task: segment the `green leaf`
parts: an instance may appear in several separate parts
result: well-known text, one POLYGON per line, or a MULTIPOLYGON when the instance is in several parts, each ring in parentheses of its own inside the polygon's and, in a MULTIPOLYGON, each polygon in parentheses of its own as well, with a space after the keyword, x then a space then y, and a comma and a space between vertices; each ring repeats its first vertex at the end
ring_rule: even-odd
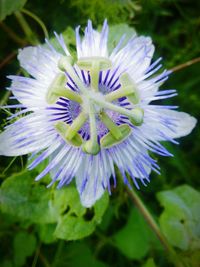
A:
POLYGON ((133 37, 136 33, 135 29, 130 27, 126 24, 120 23, 122 24, 117 24, 109 27, 108 45, 108 48, 109 52, 113 52, 112 51, 118 43, 123 35, 125 35, 124 42, 123 40, 122 47, 123 47, 131 37, 133 37))
POLYGON ((21 9, 25 4, 27 0, 0 0, 0 21, 4 20, 6 17, 6 16, 10 15, 16 11, 21 9))
POLYGON ((159 246, 159 244, 154 235, 150 229, 142 216, 136 208, 134 208, 131 212, 130 216, 129 216, 127 224, 113 236, 115 246, 127 257, 131 259, 137 259, 137 260, 141 259, 146 256, 149 250, 152 246, 153 245, 159 246))
POLYGON ((58 223, 55 229, 52 229, 56 226, 41 226, 40 230, 39 230, 41 238, 46 243, 51 243, 57 238, 69 240, 74 240, 82 238, 91 234, 95 230, 96 225, 100 223, 103 215, 108 205, 109 199, 107 193, 96 203, 92 209, 87 209, 83 207, 80 201, 79 195, 75 187, 69 186, 58 190, 54 188, 48 189, 45 186, 34 181, 35 172, 26 171, 19 174, 14 175, 6 179, 3 183, 0 190, 0 200, 2 212, 11 214, 22 220, 27 220, 33 223, 38 223, 47 224, 58 223), (48 233, 48 236, 43 236, 48 233))
POLYGON ((34 235, 26 232, 20 232, 15 236, 13 244, 14 252, 14 260, 15 266, 22 266, 25 264, 26 260, 27 257, 31 256, 34 252, 36 248, 36 239, 34 235))
POLYGON ((166 237, 170 243, 174 246, 179 248, 183 250, 194 250, 200 248, 200 214, 199 210, 200 202, 200 193, 191 187, 187 185, 182 185, 172 190, 166 191, 161 192, 156 195, 161 204, 165 208, 163 212, 160 217, 160 222, 161 228, 166 237))
MULTIPOLYGON (((77 243, 73 243, 69 246, 68 247, 68 254, 72 256, 68 258, 69 264, 69 266, 72 267, 81 267, 85 266, 94 267, 104 267, 108 266, 104 263, 95 258, 94 254, 92 252, 87 244, 83 242, 77 243)), ((65 264, 64 266, 66 266, 65 264)))
POLYGON ((144 263, 143 267, 156 267, 155 263, 153 258, 149 258, 145 264, 144 263))
POLYGON ((1 264, 0 262, 0 266, 5 267, 13 267, 12 261, 8 260, 3 261, 1 264))
POLYGON ((40 225, 36 225, 38 226, 38 230, 40 239, 43 243, 48 244, 52 243, 56 241, 56 236, 55 238, 54 233, 56 226, 56 224, 38 224, 40 225))
MULTIPOLYGON (((51 266, 60 267, 68 267, 66 266, 73 267, 106 267, 107 265, 96 258, 94 254, 94 250, 91 250, 90 246, 84 241, 69 242, 65 242, 59 241, 58 245, 59 247, 59 255, 55 257, 53 262, 51 266)), ((95 249, 95 247, 92 248, 95 249)))
POLYGON ((108 205, 109 198, 106 192, 101 199, 97 201, 93 208, 89 209, 84 208, 81 204, 79 198, 77 190, 74 189, 69 192, 67 202, 69 206, 69 211, 60 218, 57 226, 55 232, 55 236, 58 238, 68 240, 75 240, 83 238, 89 235, 94 231, 96 227, 101 221, 103 215, 108 205))
POLYGON ((3 183, 0 190, 0 196, 1 210, 6 213, 10 213, 20 219, 29 220, 35 223, 53 223, 57 221, 59 215, 64 211, 66 207, 66 203, 65 199, 66 193, 64 189, 59 190, 47 189, 46 186, 39 184, 34 181, 35 176, 35 172, 26 171, 19 174, 14 175, 6 179, 3 183))

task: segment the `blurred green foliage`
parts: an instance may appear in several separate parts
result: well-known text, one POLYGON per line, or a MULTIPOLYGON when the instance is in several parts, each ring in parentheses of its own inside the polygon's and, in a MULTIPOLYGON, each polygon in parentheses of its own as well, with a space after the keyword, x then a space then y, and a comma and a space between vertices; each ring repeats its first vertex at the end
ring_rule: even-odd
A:
MULTIPOLYGON (((172 266, 166 253, 154 234, 126 195, 123 184, 119 184, 109 199, 107 194, 91 209, 86 209, 81 206, 77 192, 73 184, 60 190, 46 188, 49 177, 38 183, 34 182, 34 178, 43 166, 39 166, 36 170, 30 172, 26 171, 27 156, 15 158, 0 157, 0 267, 69 267, 104 267, 108 266, 119 267, 168 267, 172 266)), ((95 27, 101 27, 103 21, 106 17, 110 25, 109 49, 112 50, 122 34, 126 33, 128 38, 136 31, 140 34, 151 36, 156 46, 156 53, 154 58, 163 57, 165 67, 171 68, 199 56, 200 48, 200 2, 195 0, 104 0, 100 1, 78 0, 59 0, 55 1, 39 0, 29 1, 19 0, 0 0, 0 59, 1 79, 0 104, 11 103, 8 99, 9 95, 5 88, 10 85, 5 75, 21 72, 16 57, 17 50, 24 45, 28 45, 33 39, 25 35, 17 20, 15 11, 19 11, 23 7, 37 15, 44 22, 54 45, 55 41, 52 31, 62 32, 65 40, 71 50, 75 49, 74 27, 80 24, 84 26, 87 22, 87 18, 91 18, 95 27)), ((140 195, 155 218, 160 224, 161 228, 167 239, 176 250, 179 256, 183 259, 185 267, 200 267, 200 219, 199 215, 200 203, 199 157, 200 139, 199 129, 197 127, 191 135, 180 141, 180 146, 165 144, 169 151, 174 154, 174 158, 158 158, 161 166, 161 176, 152 173, 150 186, 141 189, 140 195)), ((177 98, 164 103, 178 104, 180 108, 198 118, 200 110, 199 76, 200 62, 171 75, 169 79, 162 88, 176 88, 179 94, 177 98)), ((24 14, 33 34, 43 43, 44 39, 44 32, 38 23, 30 17, 24 14)), ((5 126, 10 110, 0 110, 0 131, 5 126)))

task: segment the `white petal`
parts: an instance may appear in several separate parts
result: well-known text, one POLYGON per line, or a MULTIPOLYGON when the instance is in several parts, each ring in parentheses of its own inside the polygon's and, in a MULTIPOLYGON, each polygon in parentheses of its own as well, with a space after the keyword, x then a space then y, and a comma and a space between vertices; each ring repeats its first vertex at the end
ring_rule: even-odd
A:
POLYGON ((84 154, 80 167, 76 173, 76 182, 78 191, 79 191, 81 202, 85 207, 91 207, 103 194, 105 190, 108 185, 110 177, 112 173, 109 163, 107 159, 107 154, 102 151, 97 155, 96 156, 92 156, 84 154))
POLYGON ((35 47, 30 46, 19 50, 18 59, 20 61, 20 65, 32 76, 37 79, 43 82, 48 84, 52 81, 52 77, 54 78, 56 74, 59 70, 57 66, 58 61, 61 56, 59 53, 54 53, 50 50, 39 46, 35 47))
POLYGON ((139 36, 141 37, 135 37, 130 40, 125 47, 120 50, 117 54, 111 54, 110 58, 114 64, 114 68, 120 67, 118 72, 119 74, 124 71, 127 71, 131 76, 134 81, 137 81, 145 72, 149 66, 154 52, 154 46, 152 45, 152 41, 150 37, 139 36))
POLYGON ((48 125, 48 124, 43 117, 36 113, 33 113, 22 118, 18 120, 14 123, 8 126, 4 132, 0 134, 0 155, 9 156, 15 156, 24 155, 36 151, 41 150, 47 147, 53 142, 55 141, 56 133, 52 127, 48 125))
POLYGON ((139 96, 143 103, 149 104, 148 103, 152 101, 148 99, 152 97, 156 94, 155 93, 159 90, 159 84, 153 83, 149 80, 144 80, 140 82, 136 85, 136 86, 139 96))
MULTIPOLYGON (((10 90, 11 90, 14 95, 17 99, 20 102, 24 105, 29 108, 38 107, 43 107, 47 105, 46 100, 46 96, 48 88, 48 86, 44 83, 35 79, 26 77, 12 75, 7 77, 12 80, 12 83, 9 89, 10 90)), ((53 81, 52 80, 51 78, 49 82, 53 81)))
POLYGON ((186 113, 172 110, 154 108, 152 113, 150 109, 145 111, 146 115, 145 116, 144 123, 140 128, 144 135, 148 139, 160 141, 164 140, 168 140, 185 136, 191 133, 197 122, 197 120, 193 117, 186 113))
POLYGON ((121 144, 113 147, 110 150, 113 160, 118 167, 122 174, 126 172, 128 172, 133 180, 133 181, 138 189, 140 186, 134 178, 138 178, 142 181, 141 182, 145 184, 145 180, 149 181, 148 180, 149 175, 151 171, 151 162, 147 161, 145 157, 148 157, 148 153, 146 149, 137 141, 134 134, 133 134, 121 144))
POLYGON ((171 110, 165 110, 164 109, 163 114, 167 115, 167 116, 175 119, 175 123, 176 125, 173 132, 168 130, 167 128, 164 133, 172 138, 177 138, 185 136, 191 133, 197 122, 196 118, 193 117, 188 114, 189 113, 175 111, 171 110))
POLYGON ((82 41, 80 39, 79 30, 79 26, 76 30, 77 53, 78 58, 85 57, 98 56, 107 57, 108 55, 107 44, 108 28, 107 23, 105 20, 103 27, 102 32, 100 33, 94 30, 93 30, 91 21, 88 21, 88 24, 85 30, 85 35, 82 41))
POLYGON ((82 161, 81 154, 82 153, 81 149, 72 146, 65 143, 63 145, 63 140, 61 146, 61 147, 54 152, 50 157, 50 166, 53 165, 51 169, 51 171, 52 183, 58 180, 59 182, 58 186, 59 188, 70 183, 73 178, 76 174, 76 172, 80 165, 82 161))

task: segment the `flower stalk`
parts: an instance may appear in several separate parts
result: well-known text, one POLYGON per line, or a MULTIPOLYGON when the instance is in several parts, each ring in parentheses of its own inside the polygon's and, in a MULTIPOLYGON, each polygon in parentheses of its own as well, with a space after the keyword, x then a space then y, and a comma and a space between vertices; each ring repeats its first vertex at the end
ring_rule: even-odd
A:
POLYGON ((15 15, 21 27, 25 34, 27 39, 31 44, 35 45, 39 43, 37 38, 29 25, 24 17, 21 12, 17 11, 16 10, 15 15))
POLYGON ((143 216, 146 221, 161 243, 166 251, 169 253, 171 261, 172 261, 175 267, 185 267, 185 266, 178 256, 176 252, 173 248, 169 243, 161 231, 158 225, 155 220, 142 201, 138 195, 133 189, 128 189, 130 188, 126 187, 126 191, 132 201, 138 209, 143 216))

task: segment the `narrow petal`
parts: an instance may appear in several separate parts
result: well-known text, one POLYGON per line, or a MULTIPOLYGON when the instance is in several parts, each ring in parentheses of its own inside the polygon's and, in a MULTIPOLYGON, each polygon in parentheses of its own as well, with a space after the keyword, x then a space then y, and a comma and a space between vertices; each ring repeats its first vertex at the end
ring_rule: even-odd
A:
POLYGON ((186 113, 173 110, 165 109, 159 109, 161 108, 154 106, 156 107, 152 108, 148 107, 145 112, 145 116, 143 125, 139 128, 143 133, 143 134, 147 139, 160 141, 164 140, 169 141, 173 141, 174 138, 178 138, 190 134, 197 122, 197 120, 193 117, 186 113))
MULTIPOLYGON (((152 167, 152 163, 148 155, 147 149, 141 144, 137 141, 137 139, 133 133, 132 135, 119 145, 115 146, 114 147, 109 149, 109 152, 112 157, 113 160, 118 167, 122 174, 126 172, 128 172, 133 180, 134 183, 137 188, 141 188, 137 181, 136 178, 142 182, 144 184, 145 184, 145 180, 149 182, 149 174, 151 173, 152 167)), ((125 181, 123 182, 127 183, 125 175, 124 177, 125 181)))
POLYGON ((69 184, 74 177, 77 169, 78 169, 82 161, 82 159, 81 155, 82 151, 78 148, 67 145, 69 144, 63 143, 60 148, 51 155, 50 158, 49 162, 49 167, 46 168, 50 168, 51 175, 52 179, 51 186, 55 181, 59 181, 58 185, 58 189, 65 185, 69 184))
POLYGON ((112 173, 111 166, 109 163, 107 154, 105 152, 101 151, 98 155, 94 156, 86 155, 85 153, 82 158, 82 162, 77 172, 76 173, 76 182, 77 188, 79 192, 81 201, 84 207, 91 207, 103 194, 106 188, 109 187, 109 180, 111 176, 112 173))
POLYGON ((58 61, 61 55, 58 53, 53 53, 48 49, 39 46, 35 47, 30 46, 19 50, 18 59, 20 63, 20 64, 30 75, 43 83, 45 83, 49 84, 55 76, 56 74, 59 70, 57 66, 58 61))
POLYGON ((79 26, 76 30, 77 53, 78 58, 85 57, 98 56, 107 57, 108 55, 107 44, 108 32, 108 28, 107 23, 105 20, 103 27, 102 32, 101 34, 93 29, 91 21, 89 20, 86 28, 84 37, 82 41, 80 39, 79 30, 79 26))
POLYGON ((155 49, 153 45, 152 46, 152 41, 150 37, 146 37, 143 36, 139 37, 135 37, 131 39, 130 40, 119 52, 115 54, 111 54, 110 58, 114 64, 114 68, 118 68, 119 66, 118 74, 123 73, 121 72, 127 71, 136 82, 141 76, 145 73, 149 66, 155 49))
POLYGON ((45 83, 42 83, 35 79, 26 77, 12 75, 7 77, 12 80, 11 86, 10 86, 9 90, 11 90, 14 95, 18 100, 20 102, 24 105, 29 108, 34 108, 34 107, 38 108, 39 106, 43 107, 47 105, 46 98, 48 87, 45 83))
POLYGON ((57 135, 54 129, 43 116, 39 112, 38 115, 35 111, 35 113, 26 116, 18 120, 14 123, 6 127, 6 130, 0 134, 0 155, 9 156, 15 156, 24 155, 36 151, 41 150, 51 145, 52 142, 54 142, 57 135))
POLYGON ((169 128, 165 129, 165 132, 164 132, 166 136, 170 136, 172 138, 177 138, 185 136, 191 133, 191 132, 194 128, 195 127, 197 122, 196 118, 193 117, 187 113, 183 112, 180 112, 172 110, 163 110, 163 116, 165 115, 175 120, 175 122, 174 131, 169 131, 169 128))

